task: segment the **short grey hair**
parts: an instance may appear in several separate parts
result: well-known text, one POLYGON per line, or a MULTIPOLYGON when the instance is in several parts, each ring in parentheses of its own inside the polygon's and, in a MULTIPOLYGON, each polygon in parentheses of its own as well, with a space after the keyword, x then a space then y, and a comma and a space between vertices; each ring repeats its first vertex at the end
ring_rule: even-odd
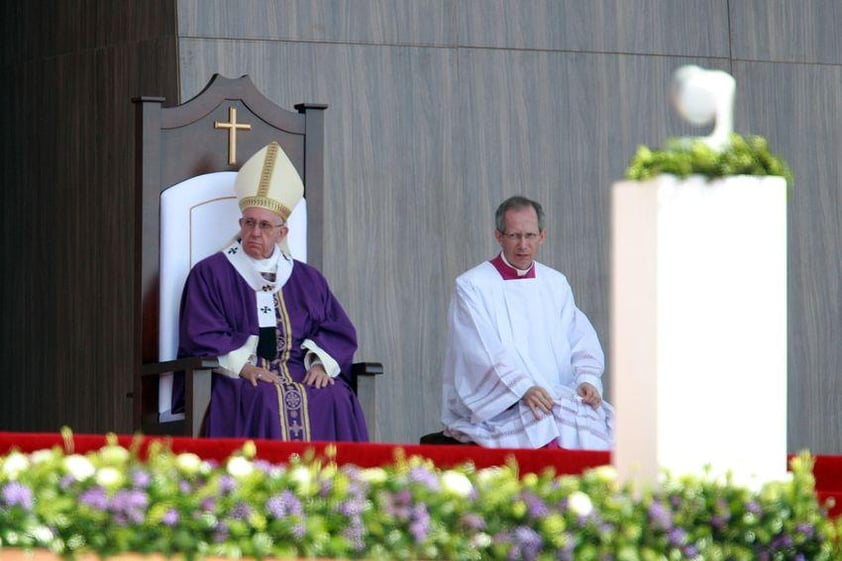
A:
POLYGON ((538 221, 539 232, 544 231, 544 212, 541 204, 537 202, 520 195, 516 195, 508 198, 499 205, 495 214, 496 229, 501 233, 505 233, 505 214, 511 210, 519 210, 530 207, 534 209, 536 213, 538 221))

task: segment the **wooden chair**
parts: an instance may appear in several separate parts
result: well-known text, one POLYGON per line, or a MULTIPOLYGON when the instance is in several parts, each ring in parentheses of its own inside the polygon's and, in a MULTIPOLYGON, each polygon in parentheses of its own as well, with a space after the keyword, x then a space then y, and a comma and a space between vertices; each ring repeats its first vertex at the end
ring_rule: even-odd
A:
MULTIPOLYGON (((142 97, 133 100, 136 105, 136 287, 135 316, 140 326, 134 349, 133 417, 135 430, 143 433, 199 436, 211 394, 211 369, 218 365, 213 358, 177 358, 178 309, 184 280, 193 264, 222 247, 236 234, 239 211, 232 187, 236 172, 249 156, 273 140, 278 142, 296 167, 305 185, 305 198, 290 218, 289 246, 294 257, 320 268, 322 261, 324 111, 326 104, 298 104, 296 113, 279 108, 259 92, 247 76, 231 80, 216 74, 201 93, 183 104, 165 109, 161 97, 142 97), (185 372, 185 409, 182 415, 170 412, 172 373, 185 372)), ((376 425, 374 376, 383 373, 382 363, 370 362, 353 364, 353 382, 372 434, 376 425)))

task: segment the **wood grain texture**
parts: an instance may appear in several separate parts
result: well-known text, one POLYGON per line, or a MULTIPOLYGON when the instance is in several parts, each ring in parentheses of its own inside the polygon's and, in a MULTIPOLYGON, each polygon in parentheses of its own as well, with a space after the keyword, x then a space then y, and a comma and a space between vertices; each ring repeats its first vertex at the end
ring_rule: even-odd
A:
MULTIPOLYGON (((493 212, 499 202, 518 192, 543 203, 547 218, 547 239, 538 258, 564 273, 572 285, 579 308, 589 317, 596 328, 608 358, 611 341, 609 329, 610 300, 609 233, 610 190, 612 182, 621 177, 630 156, 639 144, 660 144, 668 134, 665 119, 653 118, 666 107, 668 86, 674 66, 683 62, 653 57, 523 51, 462 50, 460 57, 460 98, 467 121, 471 123, 454 143, 464 147, 461 170, 468 194, 460 211, 476 215, 474 194, 482 193, 481 231, 465 232, 470 240, 468 258, 477 263, 492 256, 498 249, 491 239, 493 212)), ((609 396, 611 387, 611 365, 609 360, 605 380, 609 396)), ((700 64, 716 66, 717 60, 695 60, 700 64)))
POLYGON ((731 18, 732 55, 735 59, 776 62, 793 62, 817 64, 842 64, 842 35, 839 30, 842 19, 842 4, 837 0, 803 0, 799 2, 784 0, 742 0, 729 2, 731 18))
MULTIPOLYGON (((638 143, 660 143, 668 133, 663 119, 651 119, 652 112, 662 113, 675 60, 648 57, 482 49, 384 48, 376 46, 292 45, 269 42, 216 42, 182 39, 181 44, 183 98, 202 86, 209 68, 218 68, 225 74, 259 76, 256 85, 283 107, 303 98, 324 101, 331 105, 326 117, 326 209, 332 225, 326 232, 324 271, 357 326, 361 345, 357 360, 382 360, 387 374, 378 380, 378 431, 384 441, 410 442, 439 427, 441 360, 445 345, 446 309, 455 276, 497 252, 493 236, 493 211, 505 197, 520 192, 544 202, 550 219, 550 237, 543 260, 568 274, 582 309, 592 318, 608 350, 608 198, 611 181, 619 177, 638 143), (322 69, 316 74, 306 72, 307 62, 322 69), (648 84, 662 84, 653 95, 648 84), (620 135, 613 123, 625 123, 620 135)), ((718 61, 697 61, 712 66, 718 61)))
POLYGON ((205 79, 202 68, 215 67, 230 75, 246 73, 261 78, 258 88, 271 94, 282 108, 304 99, 337 101, 325 114, 325 215, 330 225, 325 230, 325 257, 322 269, 336 294, 357 326, 360 348, 356 359, 383 361, 385 374, 377 378, 379 433, 385 441, 417 441, 419 426, 425 422, 438 425, 440 375, 437 360, 443 346, 443 316, 448 287, 439 255, 441 241, 446 239, 448 226, 441 211, 449 202, 444 191, 460 191, 447 180, 456 176, 451 141, 456 104, 453 95, 454 54, 438 49, 320 46, 238 43, 221 50, 205 42, 181 41, 181 53, 192 61, 201 61, 193 75, 184 67, 182 85, 192 89, 205 79), (308 63, 322 69, 317 73, 305 71, 308 63), (311 79, 287 80, 293 73, 311 79), (237 61, 252 61, 248 66, 239 66, 237 61), (272 73, 261 65, 272 65, 272 73))
POLYGON ((426 2, 371 0, 188 0, 147 3, 81 1, 79 15, 55 1, 44 7, 22 2, 4 4, 2 61, 10 79, 0 86, 0 102, 12 109, 0 134, 3 149, 2 232, 21 243, 0 248, 4 321, 0 323, 0 361, 27 366, 27 377, 0 370, 0 429, 53 430, 63 421, 98 432, 129 425, 130 409, 121 394, 130 387, 130 371, 120 378, 120 355, 131 339, 121 332, 131 308, 131 291, 122 285, 131 263, 125 220, 131 220, 125 190, 131 181, 132 95, 164 95, 174 103, 194 96, 215 72, 232 78, 248 73, 261 93, 288 110, 301 101, 325 103, 325 210, 331 225, 325 232, 324 272, 359 329, 359 360, 382 360, 386 372, 378 381, 378 430, 382 441, 408 442, 439 428, 441 356, 444 350, 446 308, 455 276, 496 252, 490 215, 503 197, 517 190, 544 202, 551 223, 541 259, 567 273, 582 309, 590 316, 608 350, 608 191, 639 144, 660 145, 670 136, 705 133, 681 122, 667 104, 667 88, 674 69, 687 62, 733 71, 738 82, 736 130, 764 134, 794 169, 797 179, 790 210, 789 449, 842 454, 842 376, 839 201, 842 108, 839 99, 842 10, 837 1, 723 0, 467 1, 426 2), (57 230, 30 227, 46 220, 57 230), (36 274, 48 263, 51 275, 36 274))
POLYGON ((842 445, 842 345, 837 344, 842 338, 842 265, 840 259, 842 244, 842 193, 840 189, 842 142, 842 100, 838 94, 842 78, 842 67, 741 62, 734 65, 734 75, 742 86, 740 95, 749 100, 737 122, 740 129, 767 136, 774 151, 784 155, 793 168, 795 179, 791 192, 788 218, 789 268, 789 447, 808 448, 816 453, 841 453, 842 445))
POLYGON ((45 0, 33 5, 27 2, 3 2, 2 9, 4 34, 0 41, 0 59, 3 65, 45 59, 99 48, 152 41, 173 36, 176 15, 175 0, 152 0, 141 2, 130 0, 77 0, 70 2, 59 0, 45 0))
POLYGON ((276 1, 256 0, 179 0, 178 21, 180 35, 189 38, 211 38, 252 39, 305 42, 350 43, 401 45, 454 45, 457 31, 457 0, 438 0, 431 2, 372 0, 362 2, 355 0, 280 0, 276 1))
POLYGON ((609 0, 597 2, 583 2, 576 0, 536 0, 525 2, 504 0, 459 3, 460 30, 459 41, 460 46, 537 50, 553 50, 709 57, 729 57, 728 16, 728 1, 712 0, 701 2, 676 2, 669 0, 609 0))
POLYGON ((159 7, 149 27, 158 30, 147 40, 136 37, 129 43, 126 28, 121 40, 106 44, 107 32, 96 28, 109 14, 127 23, 141 12, 117 13, 128 5, 85 2, 74 7, 81 13, 68 14, 64 3, 54 2, 49 6, 14 2, 19 20, 4 20, 4 30, 26 21, 28 26, 18 35, 38 37, 38 47, 24 41, 14 56, 2 88, 8 118, 0 140, 4 153, 3 225, 12 244, 0 254, 3 273, 2 302, 3 316, 0 355, 5 363, 19 366, 0 371, 0 426, 13 430, 56 430, 66 424, 78 432, 130 431, 132 411, 125 394, 130 391, 132 314, 133 264, 133 110, 129 99, 141 90, 140 81, 160 94, 175 90, 175 42, 171 25, 169 40, 162 38, 168 23, 166 6, 159 1, 142 8, 159 7))

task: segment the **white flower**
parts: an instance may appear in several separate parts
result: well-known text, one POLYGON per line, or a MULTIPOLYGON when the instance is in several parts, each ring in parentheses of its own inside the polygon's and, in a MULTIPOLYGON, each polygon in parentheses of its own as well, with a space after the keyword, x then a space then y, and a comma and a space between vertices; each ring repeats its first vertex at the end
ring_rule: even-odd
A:
POLYGON ((19 474, 29 468, 30 463, 27 456, 18 452, 11 452, 2 463, 2 472, 9 480, 16 480, 19 474))
POLYGON ((481 532, 472 537, 470 541, 472 548, 485 548, 489 547, 492 543, 492 539, 487 533, 481 532))
POLYGON ((197 454, 191 453, 181 453, 176 458, 175 462, 177 469, 186 475, 191 476, 196 474, 202 466, 202 459, 197 454))
POLYGON ((241 456, 236 456, 231 458, 230 458, 227 464, 227 470, 230 475, 236 478, 242 478, 251 474, 254 470, 253 462, 241 456))
POLYGON ((294 467, 289 473, 290 479, 297 485, 297 489, 300 493, 307 494, 310 488, 312 477, 310 470, 306 467, 298 465, 294 467))
POLYGON ((605 483, 612 483, 618 480, 618 474, 616 468, 610 465, 603 465, 593 469, 593 473, 596 475, 597 479, 605 483))
POLYGON ((457 496, 464 497, 468 496, 473 489, 473 486, 469 479, 463 474, 457 471, 447 470, 442 474, 441 479, 442 487, 447 491, 457 496))
POLYGON ((121 485, 123 481, 123 476, 120 470, 111 466, 107 466, 97 470, 95 480, 100 486, 108 488, 115 488, 121 485))
POLYGON ((95 467, 87 457, 78 454, 74 454, 64 458, 63 464, 66 470, 78 481, 83 481, 93 476, 96 471, 95 467))
POLYGON ((587 516, 593 512, 593 505, 591 500, 588 495, 580 491, 575 491, 570 496, 568 500, 568 506, 573 513, 579 516, 587 516))
POLYGON ((45 544, 53 540, 54 536, 53 531, 49 528, 45 526, 41 525, 37 525, 30 530, 32 537, 34 537, 37 542, 41 544, 45 544))
POLYGON ((104 463, 112 465, 122 465, 128 460, 130 455, 128 450, 120 446, 114 445, 107 445, 100 449, 99 454, 104 463))
POLYGON ((477 482, 481 487, 486 488, 495 484, 499 480, 506 476, 506 470, 499 466, 493 466, 491 467, 483 468, 477 472, 477 482))
POLYGON ((388 476, 385 470, 381 468, 368 468, 360 471, 359 474, 360 479, 366 482, 376 484, 385 482, 388 478, 388 476))
POLYGON ((34 465, 42 463, 47 461, 53 459, 55 455, 53 451, 49 449, 43 449, 32 452, 29 456, 30 460, 34 465))

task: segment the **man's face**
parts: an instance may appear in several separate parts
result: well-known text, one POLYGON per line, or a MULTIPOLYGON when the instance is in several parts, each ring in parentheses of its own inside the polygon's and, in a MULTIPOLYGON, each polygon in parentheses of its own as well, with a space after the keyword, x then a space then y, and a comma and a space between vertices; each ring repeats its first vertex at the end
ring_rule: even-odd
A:
POLYGON ((537 213, 531 206, 526 208, 509 210, 504 214, 505 232, 495 231, 495 236, 501 247, 506 260, 515 267, 522 270, 528 269, 534 260, 538 250, 545 238, 545 231, 539 231, 537 213))
POLYGON ((246 253, 251 257, 257 259, 267 258, 272 255, 275 245, 281 243, 285 238, 288 232, 288 228, 280 217, 269 210, 258 208, 247 208, 243 213, 240 222, 242 245, 246 253))

